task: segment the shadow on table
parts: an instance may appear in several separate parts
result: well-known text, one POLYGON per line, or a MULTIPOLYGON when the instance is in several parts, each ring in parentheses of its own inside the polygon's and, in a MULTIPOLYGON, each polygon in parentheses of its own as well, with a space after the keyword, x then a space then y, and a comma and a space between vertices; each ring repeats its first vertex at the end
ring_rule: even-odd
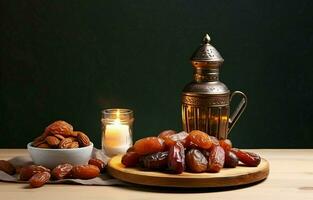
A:
POLYGON ((218 192, 222 192, 227 191, 244 189, 250 187, 257 185, 261 183, 266 180, 266 179, 257 182, 243 185, 237 186, 222 187, 210 188, 184 188, 168 187, 148 186, 139 185, 135 184, 128 184, 128 186, 124 187, 123 188, 127 190, 133 190, 150 192, 165 193, 203 193, 218 192))

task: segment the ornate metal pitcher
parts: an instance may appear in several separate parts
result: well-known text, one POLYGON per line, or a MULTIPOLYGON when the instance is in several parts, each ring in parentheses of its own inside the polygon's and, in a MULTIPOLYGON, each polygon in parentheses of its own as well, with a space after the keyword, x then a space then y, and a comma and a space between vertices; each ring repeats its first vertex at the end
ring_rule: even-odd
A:
POLYGON ((194 69, 194 81, 186 85, 182 94, 182 115, 183 129, 188 132, 195 130, 200 130, 205 132, 220 139, 223 138, 227 138, 227 136, 244 110, 247 104, 247 96, 242 92, 238 91, 230 92, 226 85, 219 81, 219 69, 224 60, 216 49, 210 44, 210 37, 206 34, 201 45, 194 53, 191 58, 191 62, 194 69), (230 117, 230 102, 235 95, 239 95, 243 97, 238 105, 230 117))

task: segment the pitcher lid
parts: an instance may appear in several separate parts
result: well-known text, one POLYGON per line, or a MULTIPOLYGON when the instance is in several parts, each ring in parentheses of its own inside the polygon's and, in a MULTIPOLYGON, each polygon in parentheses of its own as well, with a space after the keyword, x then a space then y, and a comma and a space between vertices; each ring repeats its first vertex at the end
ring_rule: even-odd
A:
POLYGON ((196 61, 215 62, 223 62, 224 60, 221 56, 219 52, 215 49, 215 47, 210 44, 211 39, 210 38, 208 34, 206 34, 203 39, 202 43, 194 53, 190 59, 192 61, 196 61))

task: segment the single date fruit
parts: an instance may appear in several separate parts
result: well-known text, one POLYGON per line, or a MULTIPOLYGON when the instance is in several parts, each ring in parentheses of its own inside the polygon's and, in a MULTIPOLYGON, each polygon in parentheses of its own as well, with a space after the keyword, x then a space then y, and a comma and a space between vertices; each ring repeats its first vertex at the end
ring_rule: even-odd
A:
POLYGON ((78 130, 77 135, 77 140, 81 147, 89 146, 90 144, 90 140, 88 136, 82 132, 79 132, 78 130))
POLYGON ((131 152, 128 152, 123 156, 121 161, 123 165, 124 164, 127 167, 132 167, 136 166, 139 162, 140 154, 137 153, 133 151, 129 151, 131 152))
POLYGON ((212 146, 216 146, 220 145, 219 140, 214 136, 209 136, 211 140, 212 144, 212 146))
POLYGON ((61 164, 59 165, 52 170, 51 174, 53 178, 58 180, 70 177, 71 175, 71 171, 73 167, 71 164, 61 164))
POLYGON ((100 172, 99 168, 97 166, 91 165, 76 165, 78 166, 74 166, 72 170, 72 174, 73 178, 82 179, 91 179, 96 177, 99 176, 100 172))
POLYGON ((143 138, 139 140, 136 141, 133 147, 135 152, 141 155, 146 155, 158 152, 164 151, 165 149, 165 147, 164 140, 160 138, 156 137, 146 137, 148 138, 143 138))
POLYGON ((232 147, 232 142, 228 139, 223 139, 219 141, 221 147, 226 151, 230 151, 232 147))
POLYGON ((79 135, 77 134, 81 131, 74 131, 71 133, 71 137, 75 137, 75 138, 79 135))
POLYGON ((158 137, 163 139, 164 140, 172 135, 176 134, 177 132, 173 130, 164 130, 166 131, 162 131, 158 136, 158 137))
POLYGON ((30 186, 34 188, 40 187, 44 185, 45 183, 49 181, 50 177, 51 176, 49 172, 39 172, 35 174, 29 179, 30 186))
POLYGON ((168 157, 168 166, 169 170, 173 173, 179 174, 183 172, 185 169, 185 152, 184 147, 180 142, 176 142, 173 146, 170 147, 168 157))
POLYGON ((235 153, 237 157, 238 157, 241 162, 250 167, 255 167, 259 165, 261 161, 261 157, 258 155, 254 153, 250 152, 243 151, 239 150, 238 149, 235 153))
POLYGON ((225 160, 225 153, 224 149, 220 146, 214 146, 211 151, 209 156, 208 165, 207 171, 215 173, 218 172, 223 168, 225 160))
POLYGON ((44 143, 45 143, 45 139, 48 135, 50 133, 44 132, 43 134, 33 140, 35 141, 32 142, 32 146, 36 147, 41 144, 44 143))
POLYGON ((63 140, 65 137, 59 134, 57 134, 53 135, 59 139, 59 140, 63 140))
POLYGON ((31 177, 37 173, 42 172, 46 172, 50 173, 50 169, 48 169, 42 166, 38 165, 31 165, 23 167, 20 170, 20 175, 19 179, 23 181, 28 181, 31 177))
POLYGON ((239 160, 235 153, 234 153, 231 151, 225 151, 225 160, 224 167, 229 168, 235 168, 238 164, 239 160))
POLYGON ((179 142, 184 146, 186 146, 188 142, 187 137, 188 139, 189 134, 187 132, 183 131, 181 132, 180 132, 176 134, 171 135, 165 139, 165 143, 168 148, 169 148, 174 145, 177 143, 175 142, 179 142))
POLYGON ((72 143, 72 139, 70 138, 67 138, 63 139, 61 142, 60 140, 59 147, 61 149, 67 149, 71 148, 72 143))
POLYGON ((57 147, 59 145, 60 141, 57 137, 53 136, 47 136, 45 139, 46 142, 49 146, 53 147, 57 147))
POLYGON ((37 148, 50 148, 50 147, 47 143, 43 143, 39 145, 38 144, 37 148))
POLYGON ((9 162, 5 160, 0 160, 0 170, 1 170, 10 175, 14 175, 16 172, 16 170, 14 166, 9 162))
POLYGON ((162 170, 167 168, 168 164, 168 152, 159 152, 145 156, 142 160, 142 161, 144 168, 146 168, 152 170, 162 170))
POLYGON ((190 132, 188 137, 189 143, 198 146, 199 148, 206 149, 210 149, 210 148, 212 145, 212 141, 209 135, 201 131, 197 130, 194 130, 190 132))
POLYGON ((47 127, 46 126, 45 132, 53 135, 58 134, 67 137, 71 136, 73 131, 73 126, 65 121, 59 120, 54 122, 47 127))
POLYGON ((207 166, 208 162, 206 158, 200 151, 201 150, 195 149, 190 149, 186 155, 186 165, 188 169, 192 172, 198 173, 203 172, 204 172, 207 170, 207 166))
POLYGON ((79 148, 79 143, 76 141, 75 141, 71 143, 69 147, 70 148, 79 148))
POLYGON ((93 158, 89 160, 88 164, 96 166, 99 168, 100 172, 103 172, 105 168, 106 165, 105 164, 102 160, 95 158, 93 158))

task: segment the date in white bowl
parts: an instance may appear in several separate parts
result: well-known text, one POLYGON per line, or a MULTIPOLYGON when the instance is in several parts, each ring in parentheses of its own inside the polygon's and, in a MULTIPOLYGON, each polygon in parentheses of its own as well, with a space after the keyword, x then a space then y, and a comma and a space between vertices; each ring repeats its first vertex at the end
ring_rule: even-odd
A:
POLYGON ((88 146, 84 147, 69 149, 49 149, 33 147, 31 144, 33 143, 28 143, 27 146, 28 151, 32 159, 35 164, 44 166, 49 168, 53 168, 60 164, 68 163, 74 165, 76 165, 87 164, 92 155, 93 147, 93 143, 92 143, 88 146))

